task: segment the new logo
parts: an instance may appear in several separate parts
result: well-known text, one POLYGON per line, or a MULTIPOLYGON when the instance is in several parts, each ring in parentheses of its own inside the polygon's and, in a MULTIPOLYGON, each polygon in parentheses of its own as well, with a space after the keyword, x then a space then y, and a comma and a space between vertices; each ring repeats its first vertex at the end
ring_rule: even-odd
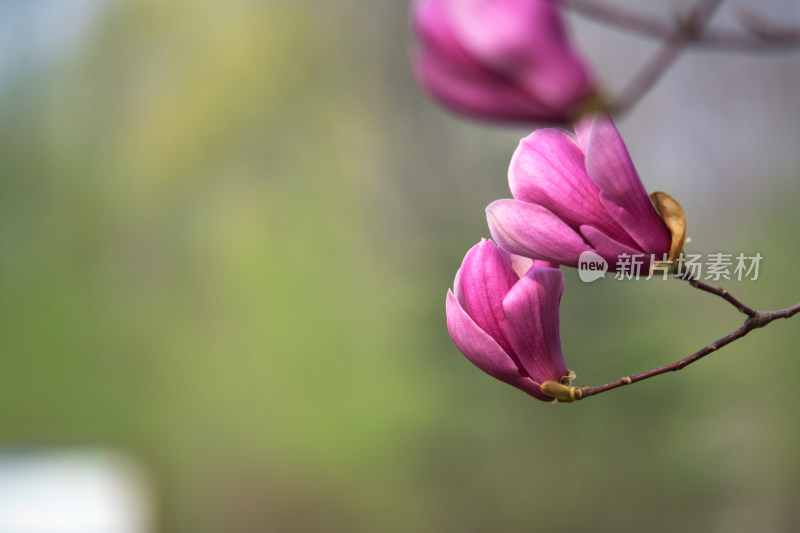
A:
POLYGON ((578 269, 578 273, 582 282, 591 282, 604 277, 608 269, 608 265, 607 261, 597 254, 591 251, 585 251, 579 256, 578 269))

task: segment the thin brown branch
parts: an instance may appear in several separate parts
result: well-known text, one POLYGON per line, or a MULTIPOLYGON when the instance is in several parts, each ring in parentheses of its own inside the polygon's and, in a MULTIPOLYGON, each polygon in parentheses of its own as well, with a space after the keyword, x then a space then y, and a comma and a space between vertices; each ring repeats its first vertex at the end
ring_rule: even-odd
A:
POLYGON ((647 379, 669 372, 677 371, 701 359, 707 355, 734 341, 743 337, 755 328, 744 325, 735 331, 685 358, 668 365, 660 367, 644 372, 624 377, 610 383, 595 387, 581 387, 576 389, 575 398, 578 400, 617 388, 647 379))
POLYGON ((587 386, 579 387, 555 386, 553 396, 561 401, 568 402, 579 400, 654 377, 669 372, 678 371, 729 344, 742 338, 755 329, 763 327, 778 319, 789 318, 800 312, 800 303, 784 309, 772 311, 759 311, 745 305, 724 289, 712 287, 690 276, 677 277, 687 281, 694 287, 722 298, 734 306, 743 314, 747 316, 744 324, 734 331, 690 355, 670 364, 636 374, 629 375, 612 382, 595 387, 587 386))
POLYGON ((773 317, 772 319, 786 318, 790 318, 796 314, 800 313, 800 303, 795 305, 788 308, 776 311, 770 312, 773 317))
MULTIPOLYGON (((759 53, 794 50, 800 47, 800 28, 773 27, 758 20, 759 24, 749 23, 757 19, 750 14, 745 20, 748 32, 719 29, 708 29, 694 36, 689 44, 706 48, 710 50, 759 53)), ((674 21, 648 15, 596 0, 551 0, 584 16, 605 24, 646 37, 662 41, 670 39, 675 33, 674 21)))

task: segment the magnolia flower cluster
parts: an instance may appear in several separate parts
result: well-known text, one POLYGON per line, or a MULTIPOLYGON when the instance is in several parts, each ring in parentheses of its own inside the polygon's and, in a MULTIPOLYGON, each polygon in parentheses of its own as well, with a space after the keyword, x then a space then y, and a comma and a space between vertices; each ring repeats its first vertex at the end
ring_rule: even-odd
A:
MULTIPOLYGON (((472 363, 491 376, 544 401, 575 399, 565 393, 573 374, 566 368, 559 337, 559 304, 565 281, 559 266, 577 267, 581 253, 592 251, 615 267, 620 254, 652 256, 671 261, 681 252, 685 237, 685 218, 679 204, 665 193, 647 194, 617 128, 606 114, 600 114, 576 120, 573 133, 555 128, 538 129, 522 140, 511 158, 508 175, 512 199, 496 200, 486 210, 489 231, 495 242, 481 240, 466 255, 447 296, 447 328, 456 346, 472 363)), ((575 117, 596 92, 587 68, 568 43, 558 9, 548 0, 420 0, 415 4, 414 22, 420 48, 413 61, 420 84, 437 100, 452 109, 478 118, 557 123, 575 117)))

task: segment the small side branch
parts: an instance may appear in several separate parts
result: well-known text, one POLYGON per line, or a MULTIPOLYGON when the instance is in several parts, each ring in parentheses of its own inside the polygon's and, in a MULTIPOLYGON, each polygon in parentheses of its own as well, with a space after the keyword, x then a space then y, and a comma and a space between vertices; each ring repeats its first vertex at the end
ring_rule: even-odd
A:
POLYGON ((698 289, 721 297, 735 307, 738 311, 751 317, 755 316, 758 312, 758 311, 744 304, 725 289, 721 287, 714 287, 700 281, 689 273, 680 276, 676 276, 678 279, 682 279, 688 282, 693 287, 698 289))
POLYGON ((694 9, 685 16, 676 17, 677 25, 663 46, 650 61, 633 79, 625 88, 617 99, 611 106, 612 112, 622 113, 633 107, 655 84, 663 75, 678 59, 687 45, 698 38, 703 32, 706 25, 717 9, 721 5, 723 0, 700 0, 694 9))

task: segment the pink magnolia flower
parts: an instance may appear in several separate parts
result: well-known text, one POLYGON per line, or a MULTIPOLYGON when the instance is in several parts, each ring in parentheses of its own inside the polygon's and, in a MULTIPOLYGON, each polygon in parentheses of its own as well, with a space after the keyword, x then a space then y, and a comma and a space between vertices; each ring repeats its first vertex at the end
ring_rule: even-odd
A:
POLYGON ((685 221, 681 206, 665 193, 654 193, 653 200, 657 202, 662 215, 657 211, 643 187, 624 144, 611 119, 606 116, 600 116, 576 123, 576 136, 559 129, 540 129, 523 139, 512 157, 509 170, 509 185, 514 198, 495 201, 487 207, 487 217, 491 235, 500 246, 511 253, 568 266, 577 267, 580 253, 592 250, 616 268, 620 254, 638 255, 648 264, 652 253, 660 261, 666 254, 672 260, 682 249, 685 231, 685 221))
POLYGON ((564 122, 574 117, 578 108, 594 96, 595 87, 587 68, 568 43, 558 9, 548 0, 416 0, 413 11, 413 25, 419 41, 419 50, 414 59, 415 72, 422 86, 444 105, 456 111, 479 118, 524 121, 564 122))
POLYGON ((541 384, 547 381, 558 382, 569 377, 562 354, 559 332, 559 305, 564 283, 563 275, 558 268, 550 268, 549 264, 512 256, 496 246, 492 241, 482 240, 467 253, 455 278, 453 291, 448 291, 446 310, 448 330, 458 349, 476 366, 493 377, 520 389, 542 401, 554 401, 552 397, 540 391, 541 384))

